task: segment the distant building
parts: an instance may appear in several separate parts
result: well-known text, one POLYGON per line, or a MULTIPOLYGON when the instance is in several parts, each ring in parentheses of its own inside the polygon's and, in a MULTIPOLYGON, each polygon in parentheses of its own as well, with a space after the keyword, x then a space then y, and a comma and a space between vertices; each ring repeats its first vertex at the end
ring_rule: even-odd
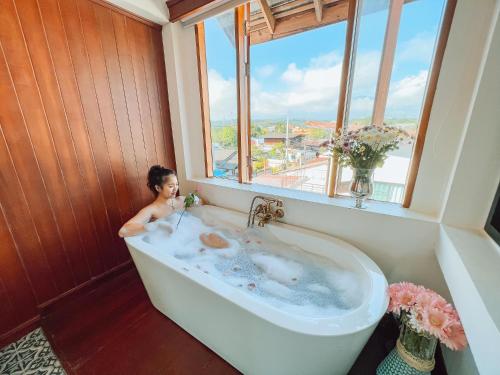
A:
POLYGON ((262 145, 264 143, 264 139, 262 138, 252 137, 251 140, 251 144, 254 145, 262 145))
POLYGON ((336 122, 334 121, 327 122, 325 121, 307 121, 306 120, 305 125, 311 128, 330 129, 336 130, 336 122))
MULTIPOLYGON (((286 134, 275 133, 273 134, 268 134, 263 137, 264 139, 264 144, 267 145, 283 143, 283 144, 286 143, 286 134)), ((304 135, 302 134, 292 134, 294 135, 289 135, 288 139, 290 144, 297 144, 301 143, 304 139, 304 135)))
POLYGON ((237 175, 238 161, 237 154, 237 150, 227 149, 213 149, 213 156, 215 163, 214 175, 218 177, 229 177, 237 175))

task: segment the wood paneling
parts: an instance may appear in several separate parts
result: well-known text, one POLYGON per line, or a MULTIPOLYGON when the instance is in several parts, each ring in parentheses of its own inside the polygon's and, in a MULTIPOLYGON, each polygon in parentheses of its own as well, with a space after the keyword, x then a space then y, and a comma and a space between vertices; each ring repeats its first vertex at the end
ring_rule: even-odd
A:
MULTIPOLYGON (((345 43, 341 78, 339 90, 339 98, 338 103, 336 124, 335 129, 337 133, 344 128, 344 124, 348 105, 348 90, 350 90, 352 85, 352 69, 353 59, 356 44, 355 40, 354 31, 357 15, 358 0, 348 0, 348 14, 347 19, 345 43)), ((335 157, 331 157, 328 170, 328 176, 327 195, 330 197, 334 197, 336 192, 336 184, 339 170, 338 159, 335 157)))
POLYGON ((215 1, 219 0, 167 0, 167 5, 169 10, 170 20, 172 22, 179 20, 193 13, 215 1))
POLYGON ((125 244, 116 234, 121 224, 152 199, 145 185, 148 166, 159 163, 174 169, 175 163, 168 105, 161 28, 98 0, 0 0, 0 189, 0 341, 19 328, 36 321, 40 309, 130 260, 125 244))
POLYGON ((389 87, 391 79, 398 36, 400 23, 404 2, 404 0, 390 0, 389 13, 387 19, 384 42, 380 64, 378 78, 373 107, 372 122, 373 125, 382 126, 383 124, 388 95, 389 95, 389 87))
POLYGON ((312 8, 302 13, 297 13, 293 12, 289 15, 285 17, 276 17, 276 22, 274 28, 273 33, 270 32, 268 27, 263 27, 265 23, 250 25, 250 41, 251 45, 262 43, 292 35, 323 26, 345 21, 348 15, 348 0, 339 0, 328 7, 324 7, 322 13, 322 21, 318 22, 315 10, 313 4, 311 3, 312 8))
POLYGON ((198 70, 198 74, 201 106, 202 110, 202 116, 204 147, 205 152, 204 155, 206 177, 213 177, 213 167, 212 142, 211 133, 210 110, 208 91, 208 77, 206 55, 205 32, 204 23, 202 22, 195 25, 195 33, 197 53, 198 70))

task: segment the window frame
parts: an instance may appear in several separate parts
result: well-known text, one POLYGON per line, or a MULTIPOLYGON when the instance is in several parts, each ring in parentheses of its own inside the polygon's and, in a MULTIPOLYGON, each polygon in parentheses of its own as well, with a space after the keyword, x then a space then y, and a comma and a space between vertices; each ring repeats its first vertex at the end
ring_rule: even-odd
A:
MULTIPOLYGON (((248 26, 250 17, 250 3, 249 2, 234 9, 235 19, 236 62, 237 66, 237 99, 238 113, 237 118, 238 140, 238 182, 243 183, 251 183, 252 175, 251 151, 250 84, 250 35, 248 26)), ((439 28, 434 52, 429 69, 429 74, 417 125, 417 133, 405 184, 402 207, 409 208, 416 182, 440 71, 453 18, 457 0, 446 0, 444 11, 439 28)), ((372 123, 382 126, 388 97, 401 15, 406 0, 390 0, 387 22, 373 108, 372 123)), ((347 122, 357 42, 359 31, 358 24, 358 10, 363 0, 344 0, 348 7, 345 48, 343 59, 337 114, 336 131, 342 130, 347 122)), ((204 25, 203 21, 195 25, 199 83, 205 158, 205 177, 213 178, 213 165, 207 67, 204 25)), ((339 177, 339 168, 336 158, 331 158, 326 185, 326 196, 331 197, 336 196, 336 189, 339 177)), ((271 32, 277 26, 268 24, 271 32)))

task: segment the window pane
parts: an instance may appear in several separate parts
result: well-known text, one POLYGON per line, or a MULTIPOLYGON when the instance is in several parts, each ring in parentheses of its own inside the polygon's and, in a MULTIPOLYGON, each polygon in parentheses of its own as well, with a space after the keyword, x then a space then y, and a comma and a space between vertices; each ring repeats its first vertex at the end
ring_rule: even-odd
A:
POLYGON ((250 52, 251 78, 251 146, 253 174, 252 182, 261 184, 321 193, 325 193, 329 166, 327 143, 335 130, 340 82, 345 41, 346 23, 342 22, 279 39, 251 46, 250 52))
MULTIPOLYGON (((350 130, 355 130, 367 125, 371 125, 374 101, 384 42, 385 32, 389 11, 390 0, 359 0, 358 5, 357 36, 352 64, 351 92, 348 101, 347 116, 344 127, 350 130)), ((336 192, 342 195, 349 195, 349 184, 352 177, 352 168, 339 168, 336 192)), ((377 194, 373 194, 371 199, 375 199, 377 194)))
MULTIPOLYGON (((384 119, 384 124, 403 128, 415 136, 416 132, 435 45, 437 38, 445 0, 417 0, 404 4, 401 16, 396 49, 384 119)), ((371 123, 374 99, 388 14, 389 1, 363 0, 359 31, 348 124, 348 130, 354 130, 371 123)), ((383 167, 375 170, 373 199, 401 203, 403 198, 406 180, 412 152, 412 145, 402 144, 399 149, 389 153, 383 167)), ((337 188, 339 194, 349 194, 349 183, 352 176, 351 168, 341 168, 337 188)))
POLYGON ((373 106, 378 78, 385 35, 385 31, 388 15, 389 0, 359 0, 358 27, 356 50, 353 59, 353 72, 347 122, 348 128, 354 130, 360 127, 370 124, 373 110, 373 106))
MULTIPOLYGON (((412 135, 416 135, 418 124, 434 49, 436 43, 445 0, 419 0, 407 3, 403 7, 399 32, 386 109, 384 119, 385 124, 403 128, 412 135)), ((413 144, 402 144, 399 150, 391 151, 383 167, 377 170, 374 176, 375 186, 384 186, 397 190, 397 194, 386 193, 372 196, 376 199, 398 202, 402 202, 404 189, 412 152, 413 144)))
POLYGON ((238 178, 237 112, 236 56, 235 42, 234 10, 230 10, 216 17, 211 18, 205 21, 205 37, 207 64, 211 130, 213 163, 213 172, 215 177, 230 178, 238 178))

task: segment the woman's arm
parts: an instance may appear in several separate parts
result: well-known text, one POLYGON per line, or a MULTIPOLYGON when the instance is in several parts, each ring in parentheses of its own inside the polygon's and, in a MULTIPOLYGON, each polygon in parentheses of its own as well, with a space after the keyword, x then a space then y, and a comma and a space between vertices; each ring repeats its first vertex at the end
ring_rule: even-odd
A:
POLYGON ((149 222, 153 216, 154 209, 150 206, 146 206, 146 207, 142 209, 132 218, 123 225, 119 231, 118 234, 121 238, 131 236, 142 233, 148 230, 148 225, 153 224, 149 222))

